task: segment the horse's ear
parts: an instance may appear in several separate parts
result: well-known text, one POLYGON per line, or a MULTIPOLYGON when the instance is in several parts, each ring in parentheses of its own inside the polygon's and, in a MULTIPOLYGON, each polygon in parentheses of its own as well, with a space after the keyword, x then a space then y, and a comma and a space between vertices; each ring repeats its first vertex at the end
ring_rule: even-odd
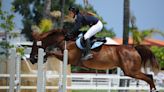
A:
POLYGON ((33 39, 34 39, 38 41, 41 40, 41 34, 36 31, 32 31, 32 34, 31 32, 33 39))
POLYGON ((38 34, 36 31, 32 31, 31 34, 34 39, 36 39, 36 38, 38 34))

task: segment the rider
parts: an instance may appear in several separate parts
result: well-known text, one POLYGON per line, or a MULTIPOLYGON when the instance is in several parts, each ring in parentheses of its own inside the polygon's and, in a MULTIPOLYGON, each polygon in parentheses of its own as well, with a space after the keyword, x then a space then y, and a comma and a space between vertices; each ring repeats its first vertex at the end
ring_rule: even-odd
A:
POLYGON ((101 31, 103 27, 103 25, 101 21, 97 18, 94 16, 80 13, 78 8, 73 7, 69 7, 69 16, 75 19, 75 24, 72 30, 68 32, 67 36, 78 33, 80 28, 83 26, 87 25, 91 26, 90 27, 86 33, 85 33, 83 38, 85 43, 85 45, 84 52, 85 52, 83 57, 82 58, 83 60, 87 60, 91 58, 92 58, 91 50, 90 49, 91 47, 90 42, 90 38, 96 34, 96 33, 101 31))

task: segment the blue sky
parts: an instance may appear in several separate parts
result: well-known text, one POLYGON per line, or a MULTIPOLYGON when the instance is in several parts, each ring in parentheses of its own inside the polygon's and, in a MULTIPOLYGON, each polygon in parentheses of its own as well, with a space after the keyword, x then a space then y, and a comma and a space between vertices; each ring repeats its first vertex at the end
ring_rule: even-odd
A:
MULTIPOLYGON (((131 4, 131 12, 135 15, 137 20, 136 19, 136 24, 139 29, 140 30, 149 29, 151 28, 158 29, 164 32, 164 0, 130 0, 131 4)), ((89 2, 94 8, 98 13, 98 14, 102 16, 104 20, 109 24, 105 25, 108 28, 113 28, 114 32, 115 32, 117 37, 122 37, 123 23, 123 1, 125 0, 89 0, 89 2)), ((159 39, 164 40, 164 38, 163 37, 159 35, 155 35, 154 39, 155 38, 159 39)), ((77 3, 83 5, 83 0, 76 0, 77 3)))
MULTIPOLYGON (((136 21, 137 27, 140 29, 138 30, 148 29, 155 28, 153 29, 158 29, 164 32, 164 0, 130 0, 131 4, 131 10, 134 15, 135 15, 137 20, 136 21)), ((102 16, 104 20, 109 24, 105 25, 108 29, 113 28, 113 30, 116 34, 116 37, 122 37, 123 23, 123 0, 89 0, 89 2, 94 8, 98 13, 98 14, 102 16)), ((16 28, 18 29, 22 27, 22 23, 21 22, 22 17, 18 14, 16 14, 16 16, 14 20, 16 24, 16 28)), ((13 0, 2 0, 3 4, 3 9, 7 9, 10 5, 10 2, 13 0)), ((155 35, 155 37, 153 38, 164 40, 164 37, 163 37, 159 35, 155 35)), ((83 0, 76 0, 77 3, 83 5, 83 0)))

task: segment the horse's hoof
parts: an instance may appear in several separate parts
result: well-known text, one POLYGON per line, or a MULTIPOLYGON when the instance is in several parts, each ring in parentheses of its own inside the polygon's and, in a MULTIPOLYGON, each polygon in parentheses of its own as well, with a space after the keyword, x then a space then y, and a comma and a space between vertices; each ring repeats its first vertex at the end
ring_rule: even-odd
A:
POLYGON ((160 92, 158 90, 154 89, 153 89, 149 92, 160 92))

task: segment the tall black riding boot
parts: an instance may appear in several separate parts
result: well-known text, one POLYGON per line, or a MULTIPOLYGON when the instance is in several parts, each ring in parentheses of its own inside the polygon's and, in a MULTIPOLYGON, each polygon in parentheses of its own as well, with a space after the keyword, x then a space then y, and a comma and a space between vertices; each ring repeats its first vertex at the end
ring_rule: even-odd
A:
POLYGON ((91 50, 90 39, 86 39, 85 46, 86 44, 85 48, 85 52, 83 58, 82 56, 82 60, 87 60, 92 58, 93 57, 91 53, 91 50))

